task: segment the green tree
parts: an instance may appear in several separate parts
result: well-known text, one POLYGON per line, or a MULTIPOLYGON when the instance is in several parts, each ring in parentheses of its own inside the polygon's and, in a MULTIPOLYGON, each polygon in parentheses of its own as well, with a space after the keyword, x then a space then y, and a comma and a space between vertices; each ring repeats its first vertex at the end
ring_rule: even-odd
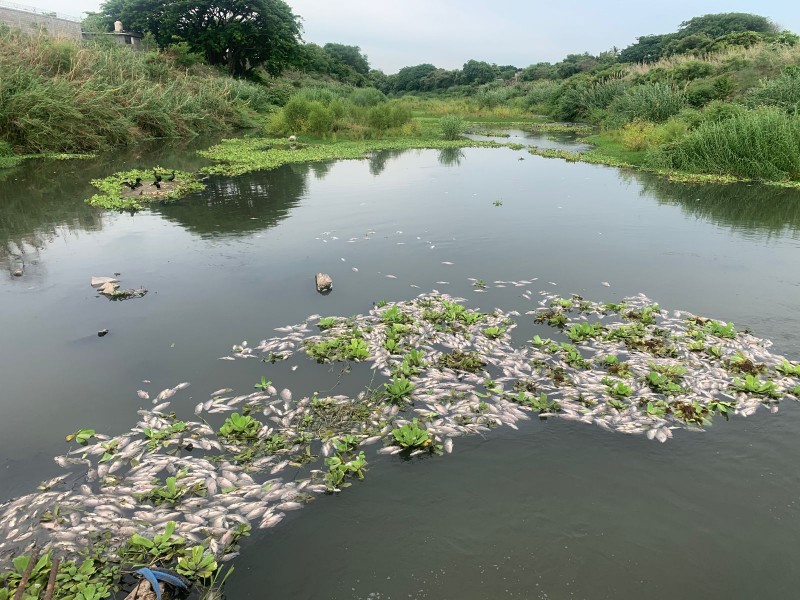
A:
POLYGON ((767 18, 757 15, 745 13, 719 13, 717 14, 709 14, 693 18, 682 23, 679 29, 681 37, 697 34, 705 35, 713 39, 731 33, 746 31, 750 31, 762 33, 778 33, 780 28, 767 18))
POLYGON ((365 76, 369 73, 370 68, 367 56, 361 53, 360 47, 356 46, 352 46, 335 43, 328 43, 324 45, 323 49, 331 58, 333 62, 348 66, 354 71, 359 74, 365 76))
POLYGON ((103 17, 109 25, 119 18, 127 29, 151 33, 161 48, 185 41, 191 50, 203 55, 209 64, 225 66, 231 74, 244 75, 260 65, 270 74, 276 75, 296 61, 301 29, 299 19, 283 0, 106 0, 101 7, 103 17))
POLYGON ((483 84, 491 82, 495 79, 495 72, 492 66, 488 63, 483 61, 470 60, 463 65, 461 72, 461 82, 467 84, 483 84))

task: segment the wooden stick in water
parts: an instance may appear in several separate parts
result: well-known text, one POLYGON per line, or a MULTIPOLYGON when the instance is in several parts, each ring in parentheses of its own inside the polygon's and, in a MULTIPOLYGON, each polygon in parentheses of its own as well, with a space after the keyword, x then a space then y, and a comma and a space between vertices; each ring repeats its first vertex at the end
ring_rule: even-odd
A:
POLYGON ((32 573, 33 569, 38 561, 39 557, 39 553, 38 549, 34 549, 31 555, 26 569, 14 595, 13 600, 21 600, 25 587, 26 587, 32 573))
POLYGON ((55 589, 56 578, 60 562, 59 558, 54 558, 44 598, 44 600, 52 600, 55 589))

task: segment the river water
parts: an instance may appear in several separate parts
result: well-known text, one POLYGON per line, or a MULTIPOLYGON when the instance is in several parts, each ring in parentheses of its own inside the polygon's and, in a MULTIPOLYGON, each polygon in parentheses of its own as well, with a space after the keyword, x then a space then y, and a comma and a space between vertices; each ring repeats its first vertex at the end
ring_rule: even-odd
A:
MULTIPOLYGON (((202 165, 191 144, 177 148, 154 144, 84 162, 32 163, 0 175, 0 310, 2 315, 0 377, 0 502, 31 492, 38 482, 61 472, 51 458, 65 450, 64 435, 86 426, 112 435, 130 429, 142 404, 136 389, 159 390, 185 380, 193 384, 172 407, 188 419, 195 403, 222 386, 248 392, 263 374, 301 396, 336 385, 339 371, 307 360, 296 371, 256 361, 219 361, 235 343, 274 336, 273 328, 301 321, 312 313, 347 316, 367 312, 378 299, 403 300, 434 289, 465 298, 471 307, 526 311, 535 305, 503 281, 538 278, 529 287, 612 302, 641 291, 667 309, 679 308, 732 322, 774 342, 775 352, 800 358, 800 193, 754 185, 696 186, 611 168, 546 159, 507 149, 427 150, 379 153, 363 160, 294 165, 267 172, 211 179, 205 192, 133 215, 91 210, 82 201, 93 192, 88 180, 119 170, 158 163, 189 171, 202 165), (89 287, 90 276, 117 274, 123 286, 149 289, 145 298, 111 303, 89 287), (320 270, 334 277, 333 294, 316 294, 312 277, 320 270), (469 278, 486 280, 488 291, 479 294, 469 278)), ((680 431, 666 444, 556 419, 497 429, 482 437, 460 438, 454 454, 407 461, 370 452, 367 479, 335 496, 323 496, 275 528, 254 533, 244 544, 227 588, 229 598, 357 599, 633 598, 785 598, 795 595, 800 579, 796 558, 800 532, 800 447, 796 444, 800 407, 787 401, 778 413, 719 419, 704 433, 680 431)), ((521 317, 518 342, 540 329, 521 317)), ((527 134, 528 143, 546 144, 544 136, 527 134)))

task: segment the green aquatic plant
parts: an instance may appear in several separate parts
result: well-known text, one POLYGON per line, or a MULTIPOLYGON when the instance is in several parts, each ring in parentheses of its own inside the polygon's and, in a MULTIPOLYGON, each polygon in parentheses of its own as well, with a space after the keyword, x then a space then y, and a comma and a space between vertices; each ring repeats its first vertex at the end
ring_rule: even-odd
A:
POLYGON ((324 317, 319 319, 317 326, 320 330, 326 330, 331 328, 335 326, 337 321, 336 317, 324 317))
POLYGON ((505 328, 496 326, 491 326, 483 329, 483 334, 491 339, 497 339, 501 337, 505 334, 506 330, 505 328))
POLYGON ((403 401, 405 397, 411 394, 414 389, 414 385, 406 377, 396 377, 389 383, 384 383, 384 392, 390 402, 397 404, 403 401))
POLYGON ((412 321, 411 317, 400 310, 399 306, 396 304, 381 313, 381 321, 388 324, 404 324, 412 321))
POLYGON ((794 364, 784 359, 781 364, 775 367, 776 371, 780 372, 786 376, 800 376, 800 364, 794 364))
POLYGON ((735 378, 733 382, 733 388, 739 391, 772 398, 779 398, 780 394, 775 383, 769 380, 765 381, 760 380, 757 376, 749 375, 745 375, 743 379, 739 378, 735 378))
POLYGON ((220 436, 232 441, 243 441, 256 439, 263 424, 249 415, 240 415, 237 413, 233 413, 224 422, 219 431, 220 436))
POLYGON ((335 450, 340 453, 345 453, 350 452, 356 449, 360 443, 361 439, 357 436, 350 434, 345 434, 336 439, 330 440, 335 450))
POLYGON ((97 194, 86 200, 88 204, 100 208, 131 211, 140 210, 145 204, 175 200, 186 196, 193 192, 205 190, 205 184, 198 180, 194 174, 182 171, 175 170, 175 178, 173 182, 161 182, 162 189, 157 189, 148 183, 143 183, 139 189, 140 193, 125 186, 122 182, 133 182, 138 178, 143 182, 153 181, 153 170, 163 173, 168 173, 174 170, 161 167, 155 167, 149 170, 141 170, 137 169, 116 173, 103 179, 96 179, 91 181, 92 185, 99 189, 101 193, 97 194))
POLYGON ((498 199, 493 201, 493 205, 496 207, 499 207, 503 205, 503 201, 498 199))
POLYGON ((531 394, 523 390, 514 395, 507 396, 509 400, 537 411, 541 414, 555 413, 561 410, 561 405, 557 402, 549 399, 547 393, 531 394))
POLYGON ((396 429, 391 432, 397 444, 404 448, 426 448, 432 445, 433 439, 431 433, 427 430, 419 427, 418 419, 416 419, 396 429))
POLYGON ((212 578, 218 569, 218 564, 213 554, 209 552, 202 546, 194 546, 186 551, 178 560, 176 568, 177 572, 193 581, 200 580, 208 580, 212 578))
MULTIPOLYGON (((710 418, 713 412, 708 406, 703 406, 696 399, 689 402, 685 401, 675 402, 670 405, 673 414, 687 423, 704 426, 710 424, 710 418)), ((727 407, 724 402, 720 409, 727 420, 727 407)))
POLYGON ((684 391, 682 387, 675 382, 672 378, 667 375, 651 369, 646 378, 647 383, 653 391, 666 395, 676 395, 681 393, 684 391))
POLYGON ((66 436, 66 441, 69 442, 74 440, 81 445, 86 446, 91 438, 95 436, 95 429, 86 429, 84 428, 66 436))
POLYGON ((800 385, 796 385, 798 386, 793 387, 791 391, 792 395, 793 395, 796 397, 800 398, 800 385))
POLYGON ((726 420, 729 420, 729 414, 735 410, 735 403, 728 401, 723 401, 713 400, 707 404, 707 409, 712 413, 718 413, 725 417, 726 420))
POLYGON ((185 539, 174 535, 176 524, 173 520, 166 523, 164 533, 156 534, 151 539, 134 533, 120 552, 127 562, 136 565, 152 566, 157 563, 171 563, 183 554, 186 544, 185 539))
POLYGON ((637 321, 644 325, 652 325, 656 323, 656 316, 660 308, 657 304, 652 306, 646 306, 639 310, 631 310, 623 315, 629 319, 637 321))
POLYGON ((540 347, 549 345, 553 343, 553 340, 549 338, 542 338, 537 334, 532 338, 531 343, 536 346, 540 347))
POLYGON ((703 330, 709 334, 717 337, 731 339, 735 338, 737 333, 733 323, 726 323, 714 320, 710 320, 705 323, 703 330))
POLYGON ((351 360, 358 361, 366 360, 369 356, 369 352, 365 340, 358 338, 352 338, 349 342, 345 350, 345 357, 351 360))
POLYGON ((766 365, 754 363, 751 359, 745 356, 741 350, 737 350, 737 352, 725 361, 726 368, 730 371, 755 375, 765 372, 767 369, 766 365))
POLYGON ((721 346, 710 346, 706 348, 706 353, 712 357, 718 360, 722 359, 723 351, 721 346))
POLYGON ((652 401, 649 401, 646 406, 646 414, 654 416, 663 417, 670 412, 670 407, 667 403, 662 400, 656 400, 652 401))
POLYGON ((448 354, 442 354, 437 360, 437 365, 441 368, 448 368, 460 371, 472 372, 474 373, 482 370, 486 365, 479 353, 472 351, 464 351, 457 349, 448 354))
POLYGON ((325 475, 325 484, 329 493, 337 492, 346 487, 352 485, 345 479, 355 476, 360 480, 364 479, 365 468, 367 463, 365 454, 362 450, 356 457, 346 462, 339 454, 328 458, 325 461, 329 471, 325 475))
POLYGON ((254 388, 257 389, 264 391, 268 390, 268 389, 272 384, 272 382, 266 379, 262 374, 260 382, 254 384, 254 388))
POLYGON ((562 352, 564 361, 571 366, 579 368, 588 368, 589 364, 574 345, 566 343, 562 343, 559 348, 562 352))
POLYGON ((607 401, 607 404, 618 411, 622 411, 628 409, 631 405, 618 398, 612 398, 607 401))
POLYGON ((600 381, 607 386, 607 393, 616 398, 626 398, 631 396, 633 391, 629 385, 622 381, 614 380, 608 377, 605 377, 600 381))
POLYGON ((605 331, 605 327, 599 323, 589 323, 583 322, 571 325, 564 333, 574 342, 579 342, 588 339, 592 339, 601 335, 605 331))
POLYGON ((148 439, 147 448, 151 451, 155 450, 162 445, 166 446, 166 442, 173 439, 176 434, 181 434, 187 431, 188 427, 186 423, 177 419, 169 425, 161 429, 145 428, 141 431, 148 439))
POLYGON ((475 287, 479 289, 485 289, 487 286, 485 280, 481 279, 477 279, 472 283, 473 287, 475 287))
POLYGON ((163 504, 168 504, 175 505, 179 504, 184 496, 197 496, 204 497, 206 493, 205 483, 197 482, 190 486, 186 485, 179 485, 178 480, 186 474, 182 471, 176 476, 171 476, 166 478, 163 486, 156 486, 148 492, 137 495, 140 501, 149 502, 157 506, 163 504))

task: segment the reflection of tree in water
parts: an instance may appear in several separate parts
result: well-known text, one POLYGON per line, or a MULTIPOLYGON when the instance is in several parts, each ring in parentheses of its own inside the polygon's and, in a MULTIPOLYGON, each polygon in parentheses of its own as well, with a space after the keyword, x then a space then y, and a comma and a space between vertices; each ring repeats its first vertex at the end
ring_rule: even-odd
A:
POLYGON ((659 203, 677 205, 687 214, 729 227, 737 231, 776 234, 800 232, 800 191, 754 184, 688 184, 671 182, 662 177, 644 173, 629 173, 642 185, 641 195, 652 195, 659 203))
POLYGON ((310 163, 310 167, 314 174, 316 179, 321 180, 325 178, 328 174, 336 161, 317 161, 310 163))
POLYGON ((87 205, 84 201, 86 193, 79 191, 87 187, 87 177, 82 169, 62 163, 46 163, 29 161, 7 174, 0 186, 0 263, 3 269, 12 270, 38 263, 41 249, 57 237, 82 230, 89 231, 102 229, 102 212, 87 205))
POLYGON ((233 177, 212 177, 206 183, 206 189, 175 203, 154 206, 153 211, 191 232, 201 235, 243 235, 273 227, 286 218, 306 191, 307 177, 317 163, 289 164, 271 171, 258 171, 233 177))
POLYGON ((380 175, 384 170, 389 160, 400 156, 408 151, 404 149, 396 149, 394 150, 388 150, 376 151, 368 156, 370 173, 374 176, 380 175))
POLYGON ((438 158, 439 163, 445 166, 451 167, 454 166, 460 166, 462 160, 465 156, 461 148, 454 147, 450 148, 443 148, 439 151, 438 158))

